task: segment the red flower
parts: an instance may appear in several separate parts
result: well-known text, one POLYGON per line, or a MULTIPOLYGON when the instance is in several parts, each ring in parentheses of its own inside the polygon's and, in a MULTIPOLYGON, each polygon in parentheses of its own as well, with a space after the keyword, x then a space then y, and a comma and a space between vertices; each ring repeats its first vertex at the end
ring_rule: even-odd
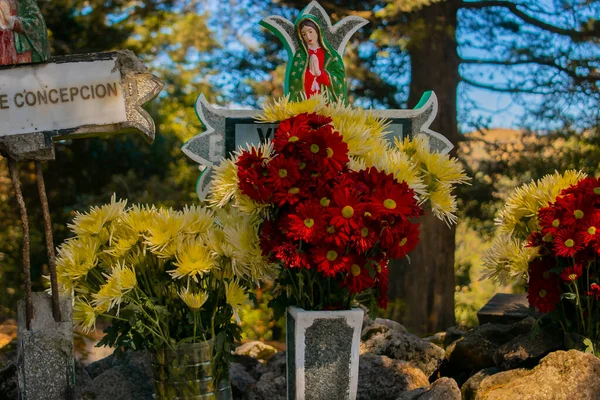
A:
POLYGON ((341 272, 348 272, 350 268, 348 257, 344 255, 344 249, 335 247, 318 247, 314 249, 313 259, 319 271, 326 277, 332 277, 341 272))
POLYGON ((305 114, 303 115, 299 115, 280 122, 273 139, 273 143, 275 151, 280 154, 294 154, 295 151, 304 145, 309 128, 308 119, 305 114))
POLYGON ((399 184, 392 180, 376 190, 371 196, 371 200, 374 204, 376 211, 380 214, 384 215, 386 214, 404 218, 420 215, 422 210, 417 204, 414 192, 405 182, 399 184))
POLYGON ((372 268, 367 264, 365 259, 361 257, 357 257, 351 260, 350 271, 347 275, 343 285, 349 288, 351 294, 358 294, 370 288, 375 284, 375 280, 371 275, 372 268))
POLYGON ((333 190, 332 200, 329 209, 330 215, 332 216, 331 223, 337 230, 341 230, 350 233, 357 230, 361 224, 362 213, 360 200, 356 191, 349 188, 341 189, 333 190))
POLYGON ((274 248, 276 258, 282 261, 286 268, 310 268, 310 264, 307 257, 306 253, 301 252, 295 244, 288 242, 283 242, 274 248))
POLYGON ((318 129, 324 126, 324 125, 328 125, 332 123, 332 118, 327 116, 323 116, 315 113, 311 113, 306 115, 309 127, 313 129, 318 129))
POLYGON ((561 279, 562 279, 566 282, 570 283, 575 281, 581 277, 582 273, 582 265, 578 263, 573 266, 565 268, 564 268, 560 274, 561 279))
POLYGON ((398 235, 391 235, 387 237, 387 241, 382 243, 384 249, 390 259, 402 259, 416 247, 419 241, 419 224, 407 223, 403 232, 398 235))
POLYGON ((262 223, 260 227, 260 245, 263 255, 268 255, 273 252, 275 248, 285 237, 275 225, 271 221, 267 220, 262 223))
POLYGON ((583 196, 577 196, 571 193, 570 195, 559 197, 555 203, 555 207, 564 209, 560 222, 562 226, 570 226, 583 223, 586 219, 590 218, 593 211, 594 211, 594 207, 593 203, 589 201, 589 199, 583 196))
POLYGON ((590 287, 590 291, 586 292, 585 295, 590 297, 594 297, 596 300, 600 300, 600 285, 593 283, 590 287))
POLYGON ((282 155, 278 155, 271 160, 268 164, 268 175, 265 182, 277 189, 284 189, 288 190, 289 188, 293 187, 300 177, 299 162, 292 158, 287 158, 282 155))
POLYGON ((598 242, 600 238, 600 212, 595 209, 593 215, 584 223, 580 232, 579 238, 586 246, 593 242, 598 242))
POLYGON ((332 225, 328 223, 323 227, 323 240, 324 244, 330 246, 334 246, 342 248, 345 248, 348 243, 350 239, 348 235, 344 232, 338 230, 332 225))
POLYGON ((361 253, 364 253, 372 249, 377 242, 379 238, 374 224, 363 224, 363 226, 358 229, 357 232, 352 235, 351 239, 357 251, 361 253))
POLYGON ((547 259, 542 259, 538 258, 530 264, 530 271, 528 293, 528 299, 530 304, 541 312, 546 313, 554 310, 560 301, 560 289, 558 276, 550 271, 552 263, 551 261, 547 263, 547 259))
POLYGON ((327 158, 328 152, 327 153, 328 144, 327 137, 331 132, 331 126, 327 126, 318 130, 309 132, 306 136, 306 140, 305 145, 301 148, 303 158, 315 164, 315 169, 319 170, 324 167, 323 160, 327 158))
POLYGON ((299 184, 296 186, 294 186, 288 189, 284 187, 280 189, 273 192, 273 200, 280 208, 286 204, 292 205, 297 204, 300 200, 308 198, 309 194, 307 186, 299 184))
POLYGON ((564 209, 560 207, 553 205, 547 206, 549 207, 541 208, 538 212, 539 223, 542 230, 543 236, 549 234, 553 236, 557 234, 559 228, 561 228, 561 219, 564 209))
POLYGON ((293 239, 306 241, 310 243, 318 241, 322 237, 325 224, 322 213, 318 206, 310 203, 302 203, 297 206, 295 210, 286 217, 284 217, 286 221, 287 236, 293 239))
POLYGON ((323 162, 328 169, 333 172, 338 172, 344 169, 349 161, 348 152, 348 144, 344 142, 342 136, 339 132, 335 131, 326 136, 326 157, 323 162))
POLYGON ((584 248, 584 246, 580 239, 578 238, 573 229, 560 229, 557 234, 554 240, 554 246, 553 248, 557 256, 568 257, 573 257, 576 253, 584 248))

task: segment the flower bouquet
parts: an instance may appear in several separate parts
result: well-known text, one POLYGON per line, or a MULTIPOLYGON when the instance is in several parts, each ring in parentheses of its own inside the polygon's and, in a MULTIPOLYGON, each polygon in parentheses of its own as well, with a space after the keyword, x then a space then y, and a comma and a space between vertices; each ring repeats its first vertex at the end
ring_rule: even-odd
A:
POLYGON ((70 227, 75 236, 61 245, 58 251, 57 272, 61 291, 74 296, 74 319, 85 332, 94 329, 98 317, 109 319, 110 323, 100 344, 115 347, 119 350, 148 350, 152 353, 156 398, 228 398, 228 373, 226 356, 230 353, 230 344, 240 335, 240 328, 231 320, 247 300, 247 290, 251 283, 269 274, 270 263, 259 252, 257 226, 247 214, 223 210, 215 212, 199 207, 188 207, 182 211, 135 206, 126 209, 126 201, 115 201, 114 197, 110 204, 76 215, 70 227))
POLYGON ((280 123, 273 137, 268 143, 239 150, 232 160, 225 160, 216 170, 210 202, 217 208, 230 205, 262 219, 259 235, 262 254, 280 267, 271 304, 279 315, 288 309, 288 396, 303 396, 302 392, 311 388, 332 394, 347 393, 348 398, 355 398, 359 336, 363 311, 353 308, 359 301, 373 309, 387 306, 388 259, 405 258, 419 242, 418 218, 423 212, 422 205, 428 201, 437 215, 448 221, 454 221, 455 202, 451 192, 453 183, 465 182, 467 178, 454 160, 446 156, 429 152, 427 142, 422 139, 399 141, 393 146, 385 140, 385 124, 362 111, 336 104, 326 105, 324 99, 316 96, 302 102, 292 103, 285 99, 266 109, 262 120, 280 123), (339 372, 342 376, 328 376, 317 373, 325 366, 339 372), (311 356, 317 350, 320 356, 311 356))
POLYGON ((525 185, 508 199, 506 207, 498 220, 502 234, 490 251, 485 260, 491 276, 503 282, 511 278, 521 279, 527 282, 527 294, 530 305, 559 323, 565 333, 567 342, 574 337, 586 338, 586 347, 593 351, 595 343, 600 342, 600 280, 598 260, 600 253, 600 181, 575 171, 568 171, 563 175, 556 173, 534 183, 525 185))

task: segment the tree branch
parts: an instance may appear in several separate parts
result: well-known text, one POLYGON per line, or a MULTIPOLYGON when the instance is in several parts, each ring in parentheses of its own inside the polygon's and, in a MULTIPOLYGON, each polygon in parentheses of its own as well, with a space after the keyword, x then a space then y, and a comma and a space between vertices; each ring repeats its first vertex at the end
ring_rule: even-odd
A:
POLYGON ((518 4, 508 1, 501 0, 497 1, 493 0, 485 0, 481 1, 463 1, 461 7, 469 9, 480 9, 492 7, 501 7, 510 11, 511 13, 527 23, 549 32, 561 35, 568 36, 574 40, 581 41, 596 37, 600 37, 600 27, 596 24, 593 30, 587 31, 582 31, 571 29, 567 29, 547 23, 536 18, 519 9, 518 4))
POLYGON ((483 89, 504 93, 517 94, 521 93, 536 94, 540 94, 545 95, 553 93, 552 91, 548 92, 542 91, 538 91, 534 89, 513 88, 509 87, 501 87, 488 84, 481 83, 470 79, 463 76, 461 76, 461 80, 467 84, 476 87, 483 89))

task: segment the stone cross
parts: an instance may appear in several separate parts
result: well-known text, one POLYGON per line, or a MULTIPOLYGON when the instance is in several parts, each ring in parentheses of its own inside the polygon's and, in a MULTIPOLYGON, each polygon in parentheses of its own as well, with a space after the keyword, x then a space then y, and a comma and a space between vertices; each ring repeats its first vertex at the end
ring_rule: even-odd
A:
POLYGON ((18 310, 18 375, 20 397, 26 399, 61 399, 69 397, 74 384, 71 303, 69 298, 59 300, 51 222, 42 170, 41 162, 55 159, 53 141, 135 132, 143 134, 148 142, 152 142, 155 134, 155 123, 142 106, 157 96, 164 85, 158 78, 149 73, 141 61, 130 51, 85 54, 50 58, 46 25, 35 0, 0 0, 0 155, 7 158, 11 178, 20 212, 23 232, 23 263, 26 295, 18 310), (37 182, 43 212, 52 298, 42 293, 31 294, 29 223, 20 183, 17 165, 17 161, 35 161, 37 182))
MULTIPOLYGON (((191 159, 199 164, 201 173, 197 185, 197 194, 202 201, 207 196, 214 168, 221 160, 239 147, 248 144, 257 144, 270 138, 277 128, 278 124, 264 124, 255 119, 261 113, 256 110, 231 110, 219 109, 209 104, 203 94, 198 97, 195 107, 197 115, 206 128, 204 132, 191 138, 181 149, 191 159)), ((371 110, 372 115, 389 120, 388 137, 392 142, 395 136, 400 139, 406 136, 412 137, 423 135, 427 137, 431 148, 444 154, 448 153, 453 147, 452 143, 441 134, 430 129, 431 124, 437 115, 438 105, 436 94, 430 91, 424 94, 414 110, 371 110)), ((333 26, 327 12, 314 0, 300 14, 297 21, 309 19, 315 22, 320 28, 323 39, 323 45, 327 46, 331 54, 343 55, 350 37, 369 21, 357 16, 346 17, 333 26)), ((286 72, 285 94, 294 98, 306 97, 306 93, 299 93, 292 87, 294 68, 292 61, 297 58, 298 49, 302 46, 295 24, 279 16, 271 16, 262 20, 261 24, 282 40, 287 51, 289 59, 286 72)), ((331 71, 332 80, 342 75, 338 71, 331 71)), ((346 98, 339 98, 341 102, 346 98)))

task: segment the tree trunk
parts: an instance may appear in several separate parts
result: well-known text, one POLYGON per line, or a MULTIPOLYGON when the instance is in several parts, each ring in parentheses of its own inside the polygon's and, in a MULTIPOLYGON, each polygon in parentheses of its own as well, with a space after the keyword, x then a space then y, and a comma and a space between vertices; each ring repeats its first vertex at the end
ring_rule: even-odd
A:
MULTIPOLYGON (((421 237, 419 245, 410 255, 410 264, 406 261, 393 261, 390 270, 390 304, 394 318, 403 323, 412 333, 423 334, 441 331, 455 324, 454 305, 454 272, 455 228, 448 228, 445 223, 437 219, 428 212, 421 220, 421 237)), ((425 91, 432 90, 437 94, 439 102, 438 115, 432 125, 432 129, 443 134, 456 145, 459 137, 456 106, 457 88, 460 79, 458 71, 459 63, 455 34, 457 21, 458 1, 449 0, 426 7, 410 15, 409 34, 411 38, 408 48, 411 58, 412 79, 410 87, 409 106, 414 107, 425 91)))

